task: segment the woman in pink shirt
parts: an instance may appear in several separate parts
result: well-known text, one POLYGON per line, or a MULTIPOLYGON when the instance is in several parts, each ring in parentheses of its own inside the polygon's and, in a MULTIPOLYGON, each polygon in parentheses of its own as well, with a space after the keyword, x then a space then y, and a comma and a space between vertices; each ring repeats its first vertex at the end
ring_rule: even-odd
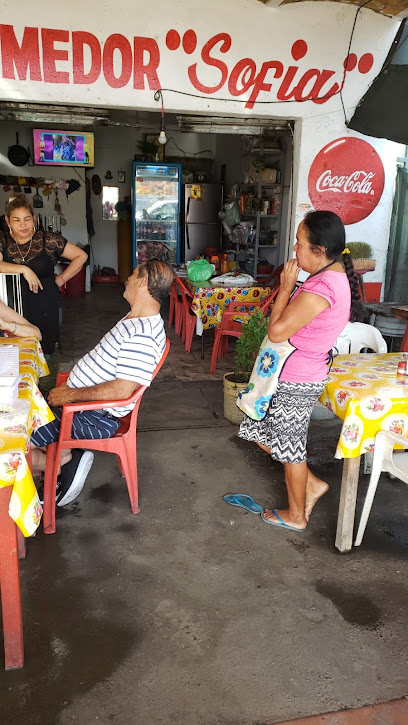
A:
POLYGON ((239 437, 255 442, 274 459, 283 463, 289 504, 285 510, 265 510, 261 516, 266 523, 302 532, 306 527, 315 502, 328 490, 328 484, 315 477, 307 467, 306 442, 311 413, 315 404, 325 387, 328 372, 329 352, 348 321, 362 320, 365 315, 358 291, 358 284, 351 259, 345 248, 345 230, 341 219, 331 211, 309 212, 298 227, 295 248, 296 258, 288 261, 282 272, 280 290, 272 309, 268 327, 268 337, 271 343, 289 342, 295 349, 290 353, 279 373, 279 383, 262 420, 255 420, 245 415, 239 431, 239 437), (300 269, 310 273, 308 279, 292 294, 300 269))

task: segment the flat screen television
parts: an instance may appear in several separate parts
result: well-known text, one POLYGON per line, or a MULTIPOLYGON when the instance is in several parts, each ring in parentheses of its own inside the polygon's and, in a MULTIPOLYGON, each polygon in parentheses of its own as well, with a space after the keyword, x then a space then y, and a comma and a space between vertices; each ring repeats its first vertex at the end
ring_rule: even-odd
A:
POLYGON ((94 134, 86 132, 59 131, 40 129, 33 129, 34 161, 36 165, 46 166, 50 165, 63 166, 79 166, 94 167, 94 134))

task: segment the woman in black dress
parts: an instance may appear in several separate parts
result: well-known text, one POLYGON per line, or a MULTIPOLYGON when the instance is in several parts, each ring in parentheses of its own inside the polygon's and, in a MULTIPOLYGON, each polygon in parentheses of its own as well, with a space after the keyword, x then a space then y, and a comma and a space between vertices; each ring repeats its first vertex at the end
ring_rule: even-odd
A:
POLYGON ((23 309, 24 316, 42 331, 42 346, 45 354, 52 354, 59 339, 59 289, 82 268, 87 259, 87 254, 81 249, 68 241, 59 234, 52 232, 35 231, 35 217, 31 205, 23 194, 13 194, 6 205, 5 219, 8 226, 8 232, 0 232, 0 272, 8 274, 22 274, 21 282, 23 309), (60 257, 71 261, 62 274, 55 275, 54 268, 60 257))

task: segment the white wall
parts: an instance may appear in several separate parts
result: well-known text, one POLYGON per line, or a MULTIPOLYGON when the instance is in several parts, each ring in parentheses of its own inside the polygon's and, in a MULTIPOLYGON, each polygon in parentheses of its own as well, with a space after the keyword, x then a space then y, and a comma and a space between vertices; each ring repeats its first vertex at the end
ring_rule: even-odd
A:
MULTIPOLYGON (((3 0, 1 21, 14 27, 17 40, 22 43, 24 28, 33 28, 32 49, 38 40, 39 53, 33 51, 28 74, 21 66, 18 76, 9 57, 10 42, 3 42, 2 59, 3 77, 0 81, 0 95, 5 99, 153 110, 159 110, 160 104, 154 100, 154 90, 162 87, 165 110, 216 115, 238 115, 247 118, 270 117, 296 120, 295 136, 294 189, 292 220, 292 239, 288 239, 288 248, 293 244, 297 223, 303 215, 300 205, 310 202, 306 184, 311 163, 324 144, 346 135, 360 136, 348 130, 343 114, 341 99, 337 93, 319 103, 303 99, 313 91, 313 96, 327 96, 334 83, 338 91, 343 79, 344 63, 356 13, 356 6, 326 2, 306 2, 272 7, 255 0, 209 0, 201 5, 189 0, 152 0, 144 6, 131 0, 118 0, 113 13, 111 3, 70 1, 70 13, 61 20, 60 7, 50 0, 27 6, 18 18, 12 0, 3 0), (103 47, 103 58, 113 57, 111 67, 103 63, 91 82, 78 83, 81 64, 73 59, 73 30, 92 33, 97 55, 103 47), (51 32, 43 29, 55 29, 60 32, 53 48, 42 44, 42 35, 51 32), (147 79, 142 66, 155 56, 156 60, 147 79), (109 45, 115 42, 120 33, 123 55, 118 49, 109 51, 109 45), (152 54, 138 50, 148 45, 152 54), (288 101, 284 98, 285 93, 294 93, 288 101)), ((343 95, 347 118, 352 116, 354 108, 381 69, 399 26, 399 21, 373 12, 368 6, 358 14, 351 49, 357 63, 346 73, 343 95)), ((368 240, 375 247, 378 260, 385 256, 395 174, 395 158, 401 153, 394 143, 364 137, 379 153, 385 167, 385 188, 380 203, 365 220, 347 228, 348 240, 368 240)), ((121 152, 112 146, 105 151, 109 166, 126 169, 134 148, 133 137, 120 130, 121 152)), ((97 263, 108 263, 115 258, 112 232, 99 228, 95 246, 97 263)), ((85 48, 84 73, 91 68, 91 53, 85 48)), ((383 265, 379 264, 371 280, 382 279, 383 265)))
POLYGON ((301 139, 298 146, 301 150, 302 159, 298 166, 294 163, 294 175, 297 182, 295 192, 294 222, 293 237, 295 234, 297 226, 303 218, 305 211, 301 204, 311 203, 308 191, 308 171, 314 158, 320 149, 337 137, 349 137, 360 138, 374 147, 379 155, 384 165, 385 177, 384 191, 378 204, 369 216, 357 223, 346 225, 346 242, 360 241, 367 242, 373 247, 373 256, 377 261, 376 269, 365 278, 365 282, 382 282, 385 274, 386 256, 389 238, 389 230, 396 173, 396 158, 402 155, 402 146, 398 144, 382 139, 371 138, 350 130, 343 126, 340 133, 339 120, 335 113, 312 119, 306 119, 297 124, 301 139))
MULTIPOLYGON (((67 221, 67 225, 61 228, 61 233, 72 243, 88 244, 88 239, 85 212, 85 193, 84 172, 83 168, 77 168, 49 166, 45 171, 44 167, 34 166, 15 167, 8 159, 7 152, 9 147, 16 144, 16 132, 19 132, 19 144, 25 147, 33 148, 32 124, 8 122, 0 122, 1 143, 0 148, 0 175, 43 177, 45 172, 48 178, 76 179, 81 183, 81 187, 67 197, 64 190, 59 190, 59 200, 62 208, 62 212, 67 221)), ((56 194, 52 193, 49 197, 43 196, 44 208, 36 210, 43 215, 53 214, 56 194)), ((6 201, 12 192, 3 190, 3 185, 0 185, 0 213, 3 214, 6 201)), ((35 187, 32 187, 32 194, 27 194, 27 198, 31 202, 36 191, 35 187)))
MULTIPOLYGON (((89 178, 96 174, 100 176, 102 185, 118 186, 120 201, 131 194, 131 171, 134 155, 140 153, 137 144, 151 129, 139 129, 123 127, 94 127, 95 141, 95 167, 86 171, 89 178), (117 174, 119 170, 125 171, 126 177, 125 183, 117 183, 117 174), (105 175, 109 169, 114 179, 105 181, 105 175)), ((67 197, 64 190, 59 190, 59 199, 67 224, 60 232, 72 243, 88 244, 88 238, 86 222, 84 169, 80 168, 48 166, 46 172, 48 178, 78 179, 81 183, 81 187, 67 197)), ((91 190, 91 200, 95 233, 91 241, 92 248, 91 265, 108 266, 118 270, 117 249, 117 227, 116 222, 102 220, 102 197, 95 195, 91 190)), ((7 158, 8 147, 16 143, 16 130, 19 134, 19 142, 22 146, 32 148, 32 129, 39 126, 31 123, 0 122, 0 174, 5 175, 41 177, 45 172, 41 166, 14 167, 7 158)), ((186 169, 192 155, 201 151, 208 153, 199 154, 198 158, 205 158, 216 151, 216 136, 209 134, 190 134, 170 131, 169 135, 186 155, 186 169)), ((54 211, 55 194, 43 198, 45 207, 37 211, 43 215, 54 211)), ((11 191, 5 192, 0 185, 0 209, 2 214, 11 191)), ((166 155, 184 156, 170 140, 166 147, 166 155)), ((32 194, 26 196, 31 203, 36 190, 33 186, 32 194)), ((160 116, 158 115, 157 129, 160 125, 160 116)))
MULTIPOLYGON (((276 105, 256 105, 252 109, 241 101, 249 99, 264 62, 275 61, 283 65, 268 70, 265 80, 272 88, 258 92, 258 101, 274 101, 289 66, 297 66, 296 83, 307 69, 329 70, 333 74, 323 89, 328 92, 333 82, 341 83, 344 59, 356 12, 356 7, 326 2, 283 5, 277 8, 267 6, 256 0, 209 0, 201 4, 187 0, 151 0, 143 5, 132 0, 118 0, 113 11, 112 4, 91 0, 86 5, 80 0, 70 0, 70 11, 62 17, 59 5, 52 0, 44 0, 39 4, 25 4, 24 12, 17 14, 13 0, 3 0, 1 21, 14 27, 17 40, 21 42, 25 28, 31 28, 31 79, 25 79, 23 68, 18 81, 10 60, 10 42, 5 29, 3 53, 5 61, 1 95, 5 99, 113 107, 159 109, 159 103, 154 100, 154 89, 161 88, 184 92, 190 96, 163 90, 165 110, 200 112, 223 115, 243 113, 247 116, 276 115, 283 118, 319 116, 323 107, 312 102, 300 103, 283 102, 276 105), (83 71, 95 70, 95 76, 88 81, 77 77, 83 66, 73 54, 74 31, 84 31, 93 35, 94 55, 85 46, 83 71), (236 95, 234 88, 243 84, 230 76, 241 59, 250 59, 251 64, 245 63, 240 67, 249 86, 241 95, 236 95), (307 43, 307 53, 296 53, 296 61, 291 54, 292 44, 299 39, 307 43), (157 57, 151 68, 149 83, 141 69, 151 55, 157 57), (118 33, 124 51, 112 50, 118 33), (102 48, 104 57, 102 64, 97 64, 102 48), (216 60, 205 62, 206 53, 216 60), (136 52, 148 47, 152 52, 136 52), (208 87, 208 91, 199 90, 200 85, 208 87)), ((379 71, 400 23, 365 8, 359 14, 351 49, 359 56, 370 51, 375 56, 370 72, 362 74, 356 69, 348 73, 344 94, 346 107, 354 106, 379 71)), ((341 106, 338 94, 323 104, 324 110, 335 111, 341 106)), ((314 83, 314 79, 305 86, 309 91, 314 83)))

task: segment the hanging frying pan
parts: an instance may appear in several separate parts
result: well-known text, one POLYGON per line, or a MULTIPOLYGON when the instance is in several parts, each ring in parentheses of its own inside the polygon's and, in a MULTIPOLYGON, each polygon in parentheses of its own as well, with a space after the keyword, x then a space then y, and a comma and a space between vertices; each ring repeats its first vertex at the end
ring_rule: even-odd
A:
POLYGON ((29 160, 29 151, 24 147, 19 145, 19 136, 16 132, 16 145, 10 146, 8 150, 8 158, 11 163, 15 166, 19 167, 27 165, 29 160))
POLYGON ((92 177, 92 179, 91 183, 94 194, 100 196, 100 195, 102 191, 102 186, 100 177, 98 175, 94 174, 92 177))

